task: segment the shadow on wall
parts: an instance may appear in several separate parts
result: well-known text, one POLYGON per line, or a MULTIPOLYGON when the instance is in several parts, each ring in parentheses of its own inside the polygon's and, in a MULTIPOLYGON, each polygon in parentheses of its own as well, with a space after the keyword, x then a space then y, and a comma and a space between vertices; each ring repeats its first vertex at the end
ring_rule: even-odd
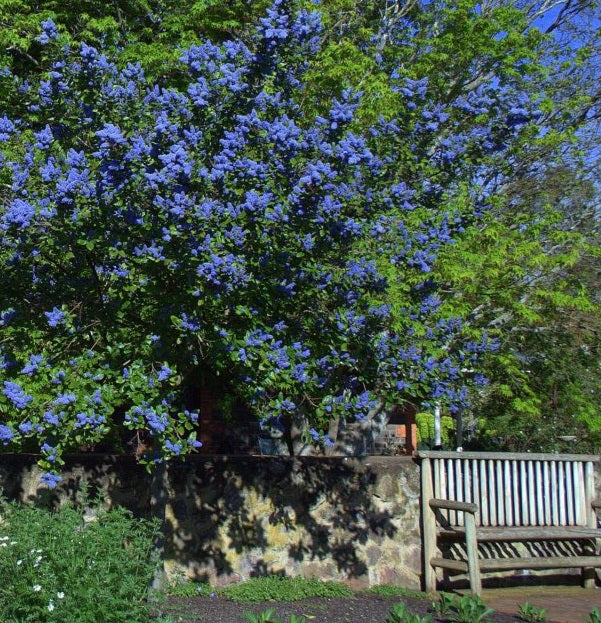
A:
POLYGON ((0 454, 0 491, 6 499, 27 502, 51 508, 67 501, 77 505, 91 501, 97 501, 105 508, 120 506, 126 508, 138 517, 148 517, 152 515, 150 492, 152 477, 133 456, 123 455, 117 456, 111 455, 84 454, 65 457, 66 462, 61 483, 54 490, 39 486, 41 471, 36 464, 38 455, 14 454, 0 454))
POLYGON ((314 576, 327 580, 344 580, 357 587, 389 583, 419 588, 421 572, 421 544, 419 524, 419 470, 410 458, 402 457, 368 457, 361 459, 330 457, 197 456, 167 464, 163 480, 150 475, 131 457, 84 455, 70 457, 65 468, 63 481, 53 492, 39 488, 40 470, 35 466, 36 456, 0 455, 0 485, 6 497, 50 505, 67 500, 81 502, 81 487, 85 482, 90 494, 98 493, 106 507, 120 505, 132 510, 136 516, 159 516, 163 519, 164 539, 161 543, 167 574, 171 577, 182 576, 219 585, 263 575, 314 576), (162 485, 161 496, 157 492, 157 483, 162 485))
MULTIPOLYGON (((403 504, 403 492, 399 490, 399 474, 389 475, 379 473, 358 461, 336 458, 313 457, 291 458, 226 457, 214 456, 209 460, 170 465, 168 471, 171 494, 166 517, 166 558, 194 580, 220 583, 264 575, 316 575, 323 579, 346 579, 363 586, 370 583, 369 571, 378 567, 385 577, 378 581, 395 581, 395 570, 400 567, 399 541, 419 543, 419 534, 401 536, 402 515, 411 504, 403 504)), ((413 515, 412 520, 417 531, 417 518, 413 515)), ((416 504, 412 513, 419 512, 416 504)))

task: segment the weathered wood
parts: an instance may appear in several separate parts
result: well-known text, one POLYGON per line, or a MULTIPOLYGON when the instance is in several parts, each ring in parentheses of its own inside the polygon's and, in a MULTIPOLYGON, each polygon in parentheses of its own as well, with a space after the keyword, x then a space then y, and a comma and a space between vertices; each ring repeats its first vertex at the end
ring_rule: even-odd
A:
POLYGON ((478 563, 478 543, 476 533, 475 513, 465 513, 465 534, 468 572, 471 591, 476 595, 480 595, 482 590, 480 572, 480 567, 478 563))
POLYGON ((559 569, 592 567, 599 566, 599 557, 595 556, 568 556, 566 557, 554 556, 548 557, 523 557, 499 559, 500 558, 479 559, 479 566, 481 571, 498 571, 520 569, 559 569))
POLYGON ((435 567, 430 561, 434 559, 436 552, 437 545, 436 528, 436 519, 434 514, 430 509, 428 501, 433 498, 434 492, 431 461, 428 459, 424 459, 421 464, 422 516, 422 527, 424 559, 424 578, 425 590, 433 593, 436 589, 436 578, 435 567))
POLYGON ((454 571, 458 573, 468 573, 468 566, 467 562, 458 560, 439 557, 435 557, 431 559, 431 563, 432 567, 444 568, 448 570, 454 571))
POLYGON ((462 459, 493 460, 516 460, 521 461, 526 460, 537 460, 553 462, 599 462, 601 459, 600 455, 569 454, 529 453, 495 452, 477 452, 465 451, 458 453, 455 451, 444 451, 420 450, 418 453, 419 458, 444 459, 456 459, 459 453, 462 459))
POLYGON ((438 498, 431 498, 428 505, 432 508, 443 509, 466 512, 474 514, 478 511, 478 506, 472 503, 456 501, 457 500, 449 500, 438 498))
POLYGON ((601 556, 597 555, 601 534, 595 510, 601 507, 601 502, 594 499, 594 462, 599 461, 599 457, 590 455, 551 455, 543 454, 425 452, 417 454, 422 461, 422 507, 424 515, 424 546, 427 590, 435 590, 435 567, 441 567, 453 572, 468 572, 472 593, 481 594, 481 572, 520 569, 582 568, 585 583, 590 584, 594 577, 594 569, 601 566, 601 556), (569 556, 511 557, 478 559, 478 543, 497 542, 528 542, 563 541, 579 542, 585 550, 583 555, 569 556), (460 540, 466 544, 467 560, 450 560, 437 555, 437 539, 460 540), (436 525, 437 515, 442 521, 441 528, 436 525))
MULTIPOLYGON (((587 511, 587 524, 590 529, 596 529, 598 524, 596 511, 598 507, 595 499, 594 482, 594 472, 592 463, 586 463, 584 477, 584 504, 587 511)), ((582 575, 583 586, 586 588, 595 588, 595 571, 594 567, 583 568, 582 575)), ((595 554, 597 547, 596 543, 590 549, 588 553, 595 554)))
MULTIPOLYGON (((545 541, 568 540, 573 541, 597 539, 601 539, 601 529, 585 528, 574 526, 564 526, 554 527, 550 526, 518 527, 476 527, 476 534, 479 542, 494 542, 545 541)), ((447 540, 465 540, 465 526, 437 528, 437 537, 447 540)))

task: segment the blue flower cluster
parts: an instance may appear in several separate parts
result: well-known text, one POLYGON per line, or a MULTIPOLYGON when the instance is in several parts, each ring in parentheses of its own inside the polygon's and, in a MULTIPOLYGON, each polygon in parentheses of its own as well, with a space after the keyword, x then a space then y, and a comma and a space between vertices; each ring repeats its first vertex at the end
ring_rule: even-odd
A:
MULTIPOLYGON (((320 46, 319 15, 302 11, 292 16, 285 0, 275 0, 249 42, 206 43, 183 51, 175 82, 149 83, 138 63, 124 67, 86 43, 59 52, 38 84, 18 84, 27 112, 21 119, 0 116, 0 166, 9 180, 8 200, 0 207, 0 262, 12 285, 0 314, 3 380, 0 438, 4 444, 25 435, 50 444, 44 460, 59 456, 72 437, 78 443, 107 434, 115 407, 126 405, 125 425, 150 432, 167 456, 179 455, 197 445, 192 430, 196 421, 184 408, 182 381, 201 365, 227 377, 263 419, 301 415, 310 419, 314 438, 324 441, 323 431, 330 417, 366 418, 381 402, 424 396, 458 407, 467 403, 465 370, 493 345, 489 342, 466 343, 460 319, 441 318, 442 294, 430 277, 441 248, 453 243, 487 200, 482 173, 492 154, 502 155, 533 115, 527 103, 511 92, 496 93, 490 84, 443 106, 432 94, 427 80, 391 74, 404 106, 363 133, 353 124, 362 95, 349 89, 339 94, 321 116, 309 118, 302 107, 302 82, 308 59, 320 46)), ((48 19, 38 40, 45 45, 59 37, 57 27, 48 19)))

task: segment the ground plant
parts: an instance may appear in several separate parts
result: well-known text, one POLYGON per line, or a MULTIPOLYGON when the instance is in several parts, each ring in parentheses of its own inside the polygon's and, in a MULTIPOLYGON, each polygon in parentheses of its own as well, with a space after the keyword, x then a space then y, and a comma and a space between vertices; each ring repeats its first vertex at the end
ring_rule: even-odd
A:
MULTIPOLYGON (((257 615, 250 612, 245 613, 245 618, 248 623, 284 623, 277 615, 275 609, 269 609, 257 615)), ((307 618, 303 616, 299 617, 294 615, 291 615, 287 623, 307 623, 307 618)))
POLYGON ((547 620, 547 611, 532 604, 527 602, 519 606, 518 617, 524 621, 531 623, 545 623, 547 620))
POLYGON ((313 597, 326 597, 330 598, 341 597, 351 597, 354 593, 351 588, 344 584, 336 582, 322 581, 316 578, 267 576, 263 577, 250 579, 245 582, 231 585, 220 590, 219 595, 228 599, 241 602, 282 601, 293 601, 313 597))
POLYGON ((601 623, 601 615, 598 609, 594 607, 591 611, 587 620, 587 623, 601 623))
POLYGON ((484 623, 490 620, 494 610, 486 605, 481 598, 475 595, 466 595, 460 596, 442 592, 440 595, 440 599, 432 604, 434 610, 437 615, 452 623, 484 623))
POLYGON ((84 521, 84 512, 67 505, 55 511, 0 501, 0 620, 4 623, 51 623, 59 621, 76 621, 80 623, 147 623, 149 615, 147 602, 148 588, 157 562, 152 555, 153 540, 156 534, 156 526, 153 522, 136 519, 126 510, 119 508, 108 511, 99 511, 91 521, 84 521))
POLYGON ((414 614, 408 611, 407 606, 403 603, 399 603, 392 607, 384 623, 431 623, 433 619, 431 615, 427 615, 423 617, 417 614, 414 614))

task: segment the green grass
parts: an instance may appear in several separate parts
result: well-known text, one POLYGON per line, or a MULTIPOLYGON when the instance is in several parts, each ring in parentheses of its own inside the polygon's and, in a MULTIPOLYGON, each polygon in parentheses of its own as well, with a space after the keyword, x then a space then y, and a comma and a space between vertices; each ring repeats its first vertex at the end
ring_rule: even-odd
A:
POLYGON ((300 577, 288 577, 269 576, 251 579, 243 583, 230 585, 218 591, 219 596, 235 601, 248 603, 266 601, 294 601, 306 598, 317 597, 349 597, 355 595, 351 589, 343 583, 322 581, 316 578, 307 579, 300 577))

